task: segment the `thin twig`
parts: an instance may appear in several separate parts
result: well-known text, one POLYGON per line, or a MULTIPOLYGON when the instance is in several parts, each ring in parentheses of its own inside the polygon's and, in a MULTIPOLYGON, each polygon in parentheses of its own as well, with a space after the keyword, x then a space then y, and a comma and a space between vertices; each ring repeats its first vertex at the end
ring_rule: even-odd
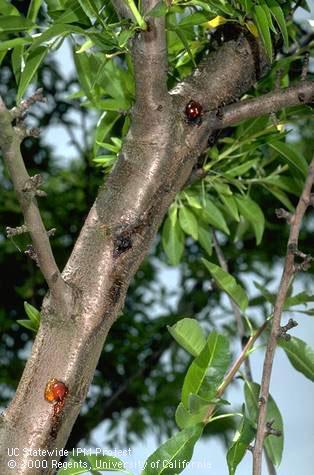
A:
POLYGON ((267 347, 264 363, 262 379, 259 400, 259 411, 256 438, 253 453, 253 475, 261 475, 262 457, 262 452, 265 435, 266 424, 267 404, 269 393, 270 382, 274 357, 277 344, 277 340, 280 333, 280 328, 281 317, 285 301, 292 281, 296 272, 295 257, 298 252, 298 241, 301 223, 306 210, 311 203, 311 191, 314 179, 314 158, 310 165, 308 174, 303 191, 300 198, 294 214, 291 218, 291 225, 284 268, 274 309, 272 327, 267 347))
POLYGON ((12 124, 13 120, 25 113, 28 107, 38 100, 43 100, 41 91, 37 92, 30 98, 21 102, 21 104, 11 111, 7 109, 2 98, 0 96, 0 148, 12 180, 15 191, 23 213, 26 228, 30 234, 32 241, 33 256, 36 256, 36 259, 51 292, 61 302, 63 301, 64 291, 66 285, 62 278, 53 256, 48 236, 41 217, 36 199, 37 194, 43 195, 38 188, 41 182, 40 176, 30 177, 26 169, 20 150, 20 145, 23 137, 21 137, 12 124))
POLYGON ((41 88, 37 90, 27 99, 21 101, 19 105, 15 107, 10 111, 13 118, 16 119, 22 117, 29 109, 32 105, 38 102, 45 102, 47 101, 46 97, 44 97, 42 88, 41 88))
POLYGON ((300 104, 310 103, 314 101, 314 82, 303 80, 296 85, 283 89, 274 91, 256 98, 237 102, 221 109, 221 113, 219 117, 217 117, 216 111, 211 111, 208 118, 210 127, 212 129, 218 129, 227 127, 235 124, 243 120, 275 112, 283 108, 300 104))

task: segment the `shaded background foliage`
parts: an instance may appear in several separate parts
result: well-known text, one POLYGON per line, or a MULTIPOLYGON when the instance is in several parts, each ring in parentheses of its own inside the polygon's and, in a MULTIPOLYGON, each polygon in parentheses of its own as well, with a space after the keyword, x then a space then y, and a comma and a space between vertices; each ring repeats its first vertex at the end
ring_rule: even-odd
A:
MULTIPOLYGON (((174 411, 179 399, 179 391, 189 358, 174 345, 165 327, 183 316, 196 316, 209 330, 216 327, 222 328, 236 343, 238 339, 235 323, 228 305, 199 263, 204 252, 198 243, 187 237, 183 260, 174 275, 179 285, 174 289, 159 235, 152 250, 132 282, 122 315, 113 327, 104 347, 88 397, 70 438, 67 448, 75 446, 82 440, 88 441, 93 430, 104 420, 110 421, 107 443, 132 443, 137 437, 141 438, 153 428, 158 438, 174 429, 174 411)), ((27 138, 22 144, 22 152, 30 174, 41 173, 45 179, 44 188, 49 197, 41 199, 40 206, 46 227, 58 229, 51 240, 57 263, 63 268, 104 175, 104 170, 95 166, 92 142, 89 138, 93 132, 88 108, 81 107, 78 99, 65 98, 65 94, 80 87, 75 77, 68 78, 50 55, 38 72, 37 85, 43 88, 48 101, 47 106, 34 108, 30 115, 33 124, 44 130, 55 124, 62 125, 69 135, 69 141, 76 151, 76 160, 59 160, 53 148, 42 139, 27 138), (77 139, 77 128, 82 130, 82 139, 77 139)), ((30 349, 32 334, 17 324, 16 320, 24 317, 23 300, 39 308, 46 289, 43 279, 35 263, 26 258, 24 251, 28 241, 24 236, 6 239, 5 226, 15 227, 22 224, 20 210, 6 172, 0 164, 0 264, 1 282, 0 324, 1 334, 0 359, 0 406, 7 405, 16 388, 30 349)), ((262 207, 267 221, 261 246, 256 246, 255 236, 247 227, 240 232, 239 224, 225 216, 230 230, 230 238, 218 232, 231 273, 246 285, 245 275, 266 285, 271 280, 277 265, 282 263, 289 230, 275 217, 275 208, 282 206, 266 188, 255 186, 251 195, 262 207)), ((294 146, 309 160, 313 149, 312 121, 303 111, 301 120, 297 109, 285 111, 291 124, 294 116, 298 116, 298 124, 294 126, 294 146)), ((8 106, 13 106, 16 95, 16 86, 9 54, 4 58, 0 72, 0 94, 5 97, 8 106)), ((283 56, 280 68, 286 68, 286 75, 290 81, 300 76, 301 60, 298 56, 291 63, 283 56)), ((210 425, 208 431, 220 434, 224 441, 230 436, 233 423, 230 418, 210 425)), ((189 59, 175 68, 171 65, 169 82, 173 84, 175 78, 189 73, 194 65, 189 59)), ((309 217, 301 234, 302 247, 305 252, 310 251, 312 243, 310 232, 314 225, 309 217)), ((231 129, 221 134, 214 148, 209 146, 207 159, 225 149, 225 138, 238 131, 231 129)), ((269 90, 274 84, 276 73, 274 69, 259 85, 259 89, 250 91, 252 95, 269 90)), ((259 320, 268 313, 264 298, 258 297, 250 302, 257 310, 255 319, 259 320)), ((125 116, 116 121, 111 131, 112 136, 121 137, 125 131, 125 116)), ((20 12, 26 12, 29 2, 14 1, 20 12)), ((200 47, 195 54, 196 59, 206 48, 205 37, 200 39, 200 47)), ((253 179, 256 169, 244 172, 244 178, 253 179)), ((267 153, 260 142, 261 160, 267 161, 267 153)), ((290 200, 295 205, 298 194, 291 188, 290 200)), ((296 34, 303 39, 305 33, 300 26, 296 34)), ((197 191, 200 185, 196 183, 190 188, 197 191)), ((169 32, 169 42, 174 41, 169 32)))

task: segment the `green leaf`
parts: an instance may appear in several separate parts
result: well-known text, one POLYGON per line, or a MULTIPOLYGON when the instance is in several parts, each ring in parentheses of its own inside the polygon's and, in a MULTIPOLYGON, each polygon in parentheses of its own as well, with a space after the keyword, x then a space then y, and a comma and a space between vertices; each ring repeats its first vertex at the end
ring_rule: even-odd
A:
POLYGON ((208 15, 206 15, 200 12, 199 12, 187 16, 182 19, 179 24, 179 28, 180 27, 195 25, 201 24, 206 22, 207 20, 208 22, 208 15))
POLYGON ((229 340, 224 336, 212 331, 208 338, 206 344, 200 354, 195 359, 190 366, 185 377, 182 389, 182 393, 181 400, 187 410, 189 407, 189 396, 192 394, 198 395, 203 398, 210 400, 215 396, 218 387, 221 383, 230 362, 229 340))
POLYGON ((97 123, 97 126, 95 136, 93 152, 96 156, 97 150, 98 152, 99 147, 98 143, 104 141, 107 136, 118 120, 120 116, 119 114, 105 111, 101 115, 97 123))
POLYGON ((99 14, 99 12, 97 6, 94 1, 90 0, 78 0, 81 7, 84 12, 92 22, 96 19, 98 19, 102 24, 102 19, 99 14))
POLYGON ((97 102, 98 108, 104 109, 104 110, 120 112, 125 111, 129 108, 129 102, 125 99, 127 98, 118 97, 114 99, 105 99, 98 101, 97 102))
POLYGON ((240 220, 239 214, 236 201, 234 197, 233 196, 229 196, 224 194, 221 194, 219 195, 220 201, 221 199, 224 204, 226 209, 232 218, 236 220, 235 221, 239 222, 240 220))
POLYGON ((202 206, 198 198, 194 195, 189 192, 185 192, 184 195, 190 207, 198 209, 202 209, 202 206))
POLYGON ((198 356, 204 347, 206 343, 206 338, 204 332, 199 324, 195 319, 189 318, 185 318, 176 323, 172 327, 168 326, 168 330, 172 336, 177 342, 180 345, 189 353, 194 356, 198 356))
POLYGON ((244 174, 258 163, 258 159, 253 159, 248 161, 247 161, 233 168, 232 168, 225 173, 226 176, 235 177, 246 175, 244 174))
POLYGON ((224 217, 221 212, 211 200, 207 199, 206 198, 205 205, 205 206, 202 213, 202 220, 210 224, 215 228, 219 229, 228 235, 230 234, 228 227, 224 218, 224 217))
POLYGON ((277 188, 277 187, 283 190, 288 193, 293 194, 298 197, 299 197, 302 192, 303 186, 303 180, 297 177, 298 178, 293 178, 285 176, 280 176, 276 175, 278 176, 270 176, 264 179, 267 184, 269 183, 277 188))
POLYGON ((291 339, 287 341, 283 339, 279 339, 278 344, 285 352, 290 362, 295 369, 300 372, 306 377, 312 381, 314 381, 314 350, 306 343, 302 340, 295 337, 291 337, 291 339))
POLYGON ((184 249, 184 235, 177 219, 173 224, 168 216, 165 221, 162 231, 162 242, 164 250, 166 254, 171 265, 178 265, 181 259, 184 249))
POLYGON ((21 74, 17 95, 17 101, 20 101, 29 85, 34 77, 38 69, 45 57, 47 53, 47 49, 43 47, 40 47, 35 50, 31 52, 27 58, 25 67, 21 74))
POLYGON ((286 194, 281 190, 277 188, 277 189, 273 187, 268 185, 264 185, 264 187, 280 201, 289 211, 294 212, 294 208, 291 202, 286 194))
POLYGON ((240 426, 236 433, 231 446, 228 451, 226 456, 229 470, 229 475, 234 475, 237 467, 242 460, 245 454, 248 447, 252 441, 255 435, 255 431, 253 426, 249 419, 243 414, 240 426))
POLYGON ((275 28, 272 20, 272 16, 269 8, 265 2, 264 0, 259 2, 261 3, 260 4, 264 10, 265 13, 267 18, 269 28, 275 33, 276 33, 276 29, 275 28))
POLYGON ((192 62, 195 68, 196 67, 197 67, 192 51, 191 51, 189 42, 183 30, 177 27, 173 27, 173 29, 182 43, 192 62))
POLYGON ((239 210, 242 215, 253 227, 256 239, 256 244, 259 245, 262 239, 265 224, 265 220, 264 215, 259 205, 247 196, 245 197, 239 195, 235 197, 239 210))
POLYGON ((20 32, 30 30, 36 26, 33 22, 21 16, 17 16, 13 15, 15 16, 0 16, 0 32, 20 32))
POLYGON ((212 253, 212 245, 211 232, 208 226, 201 221, 200 221, 198 225, 198 241, 202 247, 208 254, 210 257, 212 253))
POLYGON ((7 54, 8 51, 0 51, 0 65, 1 65, 4 59, 7 54))
POLYGON ((255 281, 253 281, 254 286, 259 290, 265 299, 273 305, 275 304, 276 299, 276 295, 269 292, 266 288, 255 281))
POLYGON ((277 141, 279 142, 273 142, 269 143, 269 146, 279 153, 279 154, 289 166, 292 172, 296 173, 299 177, 301 175, 303 179, 307 176, 308 166, 307 162, 304 157, 297 152, 292 145, 277 141))
POLYGON ((18 37, 20 38, 15 38, 10 40, 2 41, 1 40, 0 47, 0 51, 8 50, 14 48, 14 47, 23 45, 32 42, 32 39, 27 37, 18 37))
POLYGON ((38 330, 32 321, 28 320, 17 320, 17 323, 22 326, 36 333, 38 330))
POLYGON ((48 10, 49 15, 57 22, 62 23, 79 23, 90 27, 90 21, 88 17, 83 10, 79 4, 78 0, 66 0, 66 2, 62 1, 62 5, 58 6, 55 1, 51 2, 54 4, 48 10))
POLYGON ((283 37, 285 47, 288 48, 289 46, 289 42, 288 33, 286 25, 286 20, 283 12, 281 7, 280 6, 276 1, 277 0, 266 0, 267 3, 269 7, 271 13, 275 19, 279 27, 283 37))
POLYGON ((243 312, 248 306, 248 298, 242 286, 239 285, 234 277, 220 267, 204 259, 202 261, 216 282, 219 287, 226 292, 239 307, 243 312))
POLYGON ((16 7, 9 3, 8 2, 7 0, 0 0, 0 15, 15 16, 19 16, 20 14, 16 7))
POLYGON ((208 410, 205 406, 202 411, 195 414, 191 414, 184 406, 182 402, 180 402, 176 410, 175 417, 176 422, 179 428, 182 429, 193 426, 200 423, 205 419, 208 410))
POLYGON ((303 291, 303 292, 297 294, 286 299, 284 307, 285 310, 293 306, 299 305, 306 304, 310 302, 314 302, 314 295, 310 295, 303 291))
POLYGON ((210 404, 214 403, 214 399, 212 398, 209 400, 201 397, 195 394, 190 394, 189 396, 188 403, 189 411, 193 414, 197 414, 202 410, 205 408, 207 410, 210 404))
POLYGON ((182 472, 186 467, 185 463, 191 460, 195 444, 201 436, 203 429, 203 424, 198 424, 191 427, 184 429, 176 434, 159 447, 145 462, 144 469, 141 473, 141 475, 176 475, 182 472))
POLYGON ((24 302, 24 308, 27 315, 34 325, 35 324, 38 328, 40 321, 40 312, 34 307, 28 303, 26 302, 24 302))
MULTIPOLYGON (((265 439, 264 446, 268 455, 274 464, 274 465, 278 466, 281 461, 283 450, 283 444, 284 440, 283 433, 283 420, 277 405, 270 394, 267 406, 266 420, 270 421, 274 420, 273 428, 282 432, 281 436, 270 435, 265 439)), ((253 423, 257 423, 258 414, 260 386, 255 383, 246 381, 244 388, 245 399, 249 417, 253 423)))
POLYGON ((88 54, 83 52, 79 54, 76 52, 73 56, 80 84, 84 92, 90 101, 93 102, 94 99, 92 93, 92 81, 93 79, 88 54))
POLYGON ((17 85, 19 83, 21 72, 22 66, 24 63, 24 46, 22 45, 18 45, 16 46, 15 46, 11 54, 11 62, 13 71, 16 81, 17 85))
POLYGON ((268 60, 272 61, 273 53, 272 42, 270 33, 268 20, 267 16, 263 7, 259 5, 255 5, 253 9, 253 17, 255 21, 264 46, 268 56, 268 60))
POLYGON ((197 240, 198 236, 198 223, 196 218, 194 214, 188 207, 184 206, 179 209, 179 219, 180 225, 183 230, 186 234, 190 235, 194 238, 193 239, 197 240))
POLYGON ((57 24, 53 24, 50 28, 46 29, 43 33, 35 38, 31 47, 30 46, 30 51, 34 50, 39 46, 44 43, 49 42, 60 36, 62 37, 67 35, 71 33, 78 33, 83 35, 86 34, 85 30, 79 27, 73 25, 58 23, 57 24))
POLYGON ((42 0, 31 0, 27 13, 27 19, 32 20, 30 21, 35 21, 37 17, 40 7, 42 3, 42 0))

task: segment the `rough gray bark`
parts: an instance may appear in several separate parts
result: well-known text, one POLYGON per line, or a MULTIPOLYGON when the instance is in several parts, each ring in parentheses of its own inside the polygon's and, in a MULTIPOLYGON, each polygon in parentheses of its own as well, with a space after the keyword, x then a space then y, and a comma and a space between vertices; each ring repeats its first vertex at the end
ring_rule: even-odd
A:
MULTIPOLYGON (((8 457, 6 448, 11 447, 38 449, 60 449, 64 447, 85 398, 106 337, 123 304, 129 283, 146 254, 167 210, 175 195, 186 183, 197 158, 207 145, 207 139, 212 127, 205 119, 200 126, 192 126, 184 121, 184 107, 190 99, 198 100, 209 111, 237 100, 252 86, 267 67, 264 55, 253 37, 241 33, 235 38, 224 43, 203 62, 195 73, 168 94, 166 84, 167 70, 164 18, 150 19, 148 31, 139 33, 133 43, 133 56, 136 84, 136 100, 132 114, 132 124, 118 161, 109 178, 100 190, 85 222, 62 276, 65 298, 59 298, 52 290, 43 301, 41 325, 15 397, 2 416, 0 442, 2 458, 0 471, 4 475, 13 473, 7 467, 8 457), (56 378, 64 382, 69 390, 64 407, 56 420, 53 416, 53 407, 44 399, 44 391, 49 378, 56 378)), ((14 153, 20 153, 9 114, 2 114, 2 122, 11 133, 4 135, 0 132, 0 144, 4 158, 8 162, 7 149, 14 153)), ((28 467, 31 456, 20 453, 14 474, 18 475, 52 474, 56 469, 37 469, 28 467)), ((60 459, 56 452, 47 458, 51 461, 60 459)), ((147 11, 155 4, 154 0, 147 3, 147 11)), ((17 173, 13 166, 11 176, 17 173)))

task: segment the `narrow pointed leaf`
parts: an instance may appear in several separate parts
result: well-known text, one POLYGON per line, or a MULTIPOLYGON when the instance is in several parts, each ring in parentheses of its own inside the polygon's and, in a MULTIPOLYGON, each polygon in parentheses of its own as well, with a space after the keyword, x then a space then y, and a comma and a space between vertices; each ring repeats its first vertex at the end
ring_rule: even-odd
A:
POLYGON ((45 47, 40 47, 35 50, 31 52, 27 58, 25 67, 21 74, 20 79, 17 96, 17 101, 19 101, 23 96, 27 88, 33 79, 39 67, 43 61, 48 51, 45 47))
POLYGON ((211 232, 209 226, 200 221, 198 225, 198 241, 202 247, 207 253, 210 257, 212 253, 212 245, 211 232))
POLYGON ((30 330, 36 333, 38 329, 32 321, 28 320, 24 319, 26 320, 17 320, 17 323, 22 326, 29 330, 30 330))
POLYGON ((10 40, 2 41, 1 40, 0 47, 0 51, 5 51, 14 48, 14 47, 23 45, 32 42, 32 40, 31 38, 23 37, 18 37, 20 38, 15 38, 10 40))
POLYGON ((32 21, 35 21, 37 17, 41 4, 42 4, 42 0, 31 0, 27 13, 27 18, 32 21))
POLYGON ((253 9, 253 17, 255 21, 264 46, 268 56, 269 60, 272 61, 273 52, 272 43, 269 27, 268 19, 263 7, 257 4, 253 9))
POLYGON ((29 318, 35 325, 39 325, 40 319, 40 312, 34 307, 28 303, 26 302, 24 302, 24 308, 26 313, 29 318))
POLYGON ((284 308, 286 309, 291 307, 294 306, 299 305, 306 304, 310 302, 314 302, 314 295, 307 294, 307 293, 303 291, 293 296, 289 297, 286 299, 284 308))
POLYGON ((183 230, 186 234, 191 235, 196 241, 198 237, 198 226, 197 219, 193 212, 187 207, 186 206, 179 209, 179 219, 180 225, 183 230))
POLYGON ((265 222, 264 214, 258 204, 251 199, 247 195, 246 197, 240 196, 236 196, 235 198, 240 212, 245 219, 250 223, 254 230, 257 246, 261 242, 264 230, 265 222))
POLYGON ((21 16, 17 16, 16 15, 12 16, 0 16, 0 33, 3 32, 20 32, 29 30, 36 26, 33 22, 21 16))
POLYGON ((202 259, 203 262, 220 288, 225 291, 240 308, 243 311, 247 308, 248 304, 248 298, 243 288, 237 282, 235 278, 225 271, 220 267, 204 259, 202 259))
POLYGON ((235 198, 232 196, 228 196, 224 194, 221 194, 219 197, 222 201, 224 204, 226 209, 232 218, 239 222, 240 218, 239 219, 239 214, 237 204, 235 198))
POLYGON ((211 200, 207 199, 206 198, 205 207, 202 213, 202 220, 210 224, 215 228, 219 229, 228 235, 230 234, 229 230, 224 217, 220 210, 217 207, 211 200))
POLYGON ((306 377, 312 381, 314 381, 314 350, 306 343, 302 340, 296 337, 290 337, 292 338, 288 341, 281 339, 278 341, 278 345, 284 350, 290 362, 295 369, 300 372, 306 377))
POLYGON ((269 146, 279 153, 279 156, 283 158, 288 165, 292 172, 296 172, 297 176, 302 176, 302 179, 306 177, 308 169, 308 165, 304 157, 295 150, 292 145, 277 141, 279 142, 269 142, 269 146))
POLYGON ((163 248, 166 254, 171 265, 176 265, 180 262, 184 249, 184 235, 177 219, 173 225, 170 220, 167 216, 162 231, 162 240, 163 248))
POLYGON ((289 42, 288 33, 286 25, 286 21, 284 15, 284 14, 280 6, 277 2, 276 0, 266 0, 267 3, 269 7, 271 13, 275 19, 279 27, 283 37, 285 47, 288 48, 289 46, 289 42))

